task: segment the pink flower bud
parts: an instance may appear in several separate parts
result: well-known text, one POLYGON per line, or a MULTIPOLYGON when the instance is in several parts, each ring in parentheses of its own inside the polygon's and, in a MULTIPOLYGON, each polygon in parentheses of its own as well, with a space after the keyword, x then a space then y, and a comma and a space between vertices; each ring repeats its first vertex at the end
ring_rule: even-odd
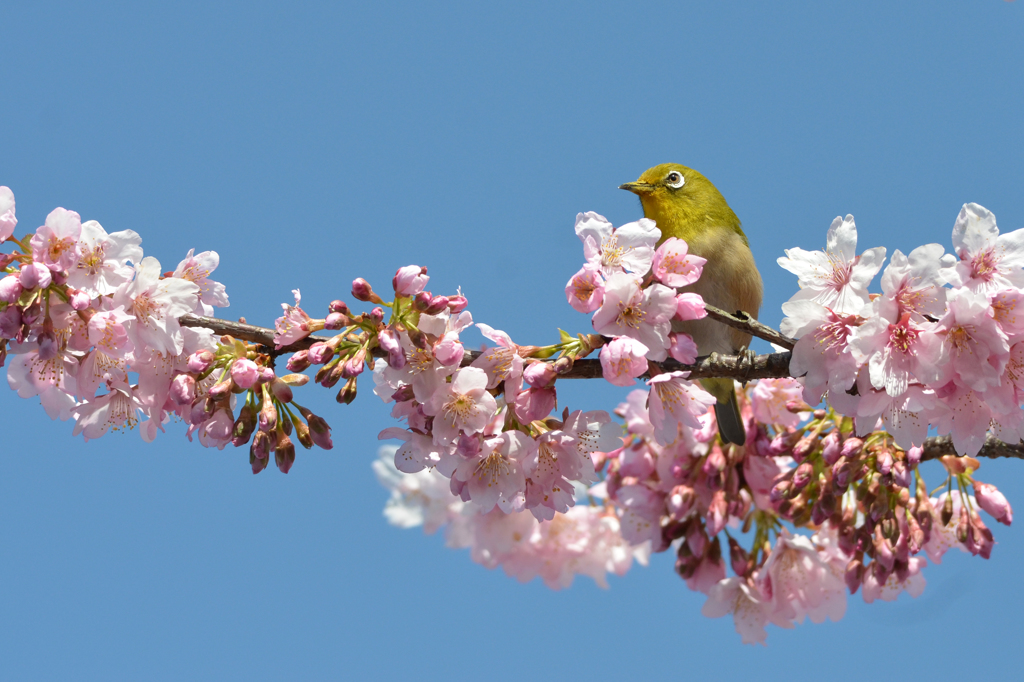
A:
POLYGON ((46 288, 52 283, 52 274, 50 270, 46 265, 37 262, 33 262, 22 266, 19 276, 19 282, 25 289, 46 288))
POLYGON ((358 300, 364 302, 369 302, 378 303, 382 300, 375 293, 369 283, 364 278, 357 278, 353 281, 351 293, 353 297, 358 300))
POLYGON ((705 303, 700 294, 689 292, 679 294, 676 299, 677 304, 676 311, 676 318, 684 321, 701 319, 707 316, 705 303))
POLYGON ((213 385, 208 391, 209 398, 213 401, 218 401, 230 395, 233 387, 233 383, 230 377, 229 377, 213 385))
POLYGON ((529 363, 523 372, 523 378, 526 383, 535 388, 549 388, 553 386, 556 379, 557 375, 551 363, 541 361, 529 363))
POLYGON ((908 465, 911 469, 915 468, 920 464, 923 451, 922 447, 915 446, 906 451, 908 465))
POLYGON ((322 342, 314 342, 308 350, 308 360, 313 364, 324 364, 330 361, 334 357, 334 352, 332 348, 329 344, 322 342))
POLYGON ((898 486, 905 490, 909 488, 911 479, 910 474, 910 470, 907 466, 906 462, 902 460, 895 460, 892 465, 891 471, 894 483, 898 486))
POLYGON ((276 429, 278 418, 277 410, 273 402, 265 397, 262 404, 258 419, 259 425, 259 429, 264 432, 270 432, 276 429))
POLYGON ((16 306, 10 305, 0 312, 0 334, 3 338, 12 339, 18 337, 22 327, 22 317, 21 310, 16 306))
POLYGON ((24 290, 24 288, 19 280, 19 276, 9 275, 0 280, 0 301, 12 304, 16 302, 24 290))
POLYGON ((430 303, 433 297, 429 291, 422 291, 413 296, 413 307, 420 312, 425 312, 430 305, 430 303))
POLYGON ((70 304, 73 310, 80 311, 88 309, 91 305, 92 300, 90 295, 84 291, 73 289, 69 289, 68 292, 70 295, 70 304))
POLYGON ((63 270, 54 270, 51 268, 52 283, 56 285, 61 286, 65 285, 67 281, 67 272, 63 270))
POLYGON ((814 449, 817 445, 817 438, 813 436, 806 436, 797 441, 792 450, 792 457, 798 462, 802 462, 814 449))
POLYGON ((849 562, 845 570, 844 579, 846 585, 849 590, 851 595, 856 593, 862 582, 864 571, 862 561, 854 559, 849 562))
POLYGON ((268 367, 261 367, 259 371, 260 373, 258 381, 265 383, 272 383, 277 379, 276 374, 272 368, 268 367))
POLYGON ((264 431, 257 431, 252 441, 251 451, 254 456, 259 459, 265 460, 267 459, 273 443, 268 433, 264 431))
POLYGON ((804 462, 797 467, 792 478, 793 485, 796 490, 802 490, 812 479, 814 471, 813 465, 809 462, 804 462))
POLYGON ((295 459, 295 447, 291 440, 287 435, 279 433, 278 436, 277 447, 275 451, 275 457, 276 465, 282 473, 287 474, 294 463, 295 459))
POLYGON ((966 543, 967 547, 973 554, 982 556, 985 559, 989 559, 995 543, 991 532, 985 525, 981 518, 975 510, 970 513, 968 524, 968 535, 966 543))
POLYGON ((382 323, 384 316, 384 310, 380 307, 375 307, 370 311, 369 316, 372 321, 377 324, 382 323))
POLYGON ((448 297, 439 295, 432 298, 428 306, 424 312, 431 315, 436 315, 448 309, 448 297))
POLYGON ((364 362, 366 354, 364 350, 360 349, 349 358, 342 363, 341 377, 348 379, 353 379, 364 371, 364 362))
POLYGON ((329 305, 329 313, 337 313, 345 315, 348 315, 350 311, 349 308, 345 302, 340 300, 333 300, 329 305))
POLYGON ((239 388, 246 389, 251 388, 256 382, 260 375, 259 368, 255 362, 246 358, 237 359, 232 363, 230 372, 232 379, 239 388))
POLYGON ((685 485, 677 485, 672 490, 666 501, 669 513, 676 519, 681 519, 687 515, 691 510, 696 499, 696 495, 695 491, 692 487, 685 485))
POLYGON ((886 447, 876 452, 876 469, 882 476, 889 474, 892 468, 893 462, 892 454, 886 447))
POLYGON ((271 390, 277 400, 283 403, 290 403, 293 399, 293 392, 291 387, 283 381, 279 380, 270 381, 271 390))
POLYGON ((468 305, 468 301, 466 297, 460 295, 448 296, 448 305, 449 309, 452 314, 457 314, 463 311, 468 305))
POLYGON ((170 396, 176 405, 183 405, 190 404, 195 398, 195 378, 188 374, 179 374, 172 380, 170 390, 170 396))
POLYGON ((355 400, 357 393, 357 381, 355 377, 348 379, 348 380, 339 391, 336 397, 336 401, 343 404, 350 404, 355 400))
POLYGON ((196 352, 189 356, 187 363, 189 371, 198 374, 206 371, 212 365, 216 358, 212 351, 204 349, 196 352))
POLYGON ((349 324, 348 316, 338 313, 330 313, 324 321, 324 329, 329 330, 337 330, 342 329, 349 324))
POLYGON ((851 459, 859 455, 863 448, 863 439, 852 437, 846 439, 843 443, 841 452, 841 456, 851 459))
POLYGON ((694 364, 698 355, 698 350, 696 345, 691 336, 685 333, 670 332, 669 336, 670 342, 669 353, 672 358, 681 363, 686 364, 694 364))
POLYGON ((833 465, 832 474, 832 480, 834 488, 838 491, 843 492, 847 489, 851 480, 851 464, 845 457, 841 456, 833 465))
POLYGON ((292 372, 301 372, 307 369, 311 365, 308 350, 302 350, 293 354, 288 360, 286 364, 287 369, 292 372))
POLYGON ((410 265, 398 269, 393 279, 393 288, 398 296, 411 297, 423 291, 429 279, 427 275, 427 268, 414 265, 410 265))
POLYGON ((839 432, 834 430, 825 436, 822 442, 823 449, 822 454, 824 460, 827 465, 832 466, 837 461, 841 454, 841 444, 839 432))
POLYGON ((462 362, 465 352, 463 345, 454 333, 450 333, 445 335, 434 347, 434 353, 435 359, 443 365, 447 367, 457 366, 462 362))
POLYGON ((977 481, 973 481, 974 494, 980 507, 999 522, 1009 526, 1012 522, 1012 510, 1011 506, 1002 493, 993 485, 977 481))
POLYGON ((397 332, 389 328, 383 330, 378 333, 378 342, 381 348, 388 353, 388 365, 394 369, 402 369, 406 364, 406 357, 404 352, 401 347, 397 332))

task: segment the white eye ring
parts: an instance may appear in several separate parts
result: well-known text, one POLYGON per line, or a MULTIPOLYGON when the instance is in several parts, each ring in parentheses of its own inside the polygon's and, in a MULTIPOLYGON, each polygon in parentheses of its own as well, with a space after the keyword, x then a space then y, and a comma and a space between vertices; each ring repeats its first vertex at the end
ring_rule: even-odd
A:
POLYGON ((671 171, 666 177, 665 181, 667 186, 677 190, 685 184, 685 179, 683 175, 677 171, 671 171))

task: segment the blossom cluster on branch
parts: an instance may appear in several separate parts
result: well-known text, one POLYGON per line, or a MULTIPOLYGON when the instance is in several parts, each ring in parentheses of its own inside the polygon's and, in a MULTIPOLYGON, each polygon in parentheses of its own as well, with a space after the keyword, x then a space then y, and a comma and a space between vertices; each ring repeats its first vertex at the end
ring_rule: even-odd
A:
POLYGON ((841 618, 848 592, 872 601, 923 590, 922 568, 953 547, 988 559, 995 541, 978 510, 1009 526, 1012 508, 996 487, 974 478, 986 440, 1022 441, 1024 326, 1014 315, 1024 281, 1024 229, 1000 236, 993 214, 974 204, 965 205, 953 228, 954 255, 935 243, 892 256, 877 293, 867 292, 886 255, 881 247, 857 255, 853 216, 833 222, 822 253, 791 249, 778 263, 798 276, 800 290, 783 308, 782 334, 712 309, 696 294, 677 291, 700 279, 705 261, 645 219, 616 228, 596 212, 576 216, 585 262, 564 289, 570 306, 591 316, 592 334, 561 333, 558 342, 544 346, 516 344, 505 332, 475 322, 492 346, 470 353, 461 336, 474 322, 465 295, 433 295, 426 268, 411 264, 395 272, 388 301, 364 279, 355 279, 350 294, 369 309, 356 313, 341 299, 329 303, 324 319, 306 313, 297 289, 272 333, 205 317, 229 302, 223 285, 209 279, 220 259, 215 252, 189 253, 172 272, 142 253, 140 236, 129 230, 112 233, 66 209, 56 208, 36 231, 17 240, 14 194, 0 186, 0 240, 15 249, 0 256, 0 364, 10 359, 7 382, 23 398, 38 396, 51 418, 74 419, 73 433, 89 439, 136 426, 148 442, 175 417, 206 447, 246 446, 253 474, 261 472, 271 460, 286 474, 295 462, 295 445, 333 447, 327 421, 296 402, 294 391, 312 378, 346 404, 355 399, 360 375, 372 375, 373 391, 404 425, 384 429, 378 437, 402 441, 373 466, 392 494, 385 514, 396 525, 444 529, 449 546, 469 548, 473 560, 526 581, 539 576, 552 588, 566 587, 578 573, 605 584, 607 573, 624 574, 635 560, 671 550, 687 587, 707 594, 706 616, 732 615, 745 642, 764 642, 766 626, 841 618), (725 444, 718 435, 711 396, 683 370, 698 359, 692 338, 672 330, 672 322, 708 318, 702 324, 747 324, 754 333, 793 346, 789 376, 737 385, 747 445, 725 444), (556 383, 595 350, 605 379, 615 386, 634 388, 614 412, 559 406, 556 383), (941 456, 947 478, 930 494, 917 466, 937 447, 928 430, 947 436, 959 456, 941 456), (289 354, 284 375, 275 368, 281 354, 289 354), (202 324, 232 332, 218 337, 202 324))

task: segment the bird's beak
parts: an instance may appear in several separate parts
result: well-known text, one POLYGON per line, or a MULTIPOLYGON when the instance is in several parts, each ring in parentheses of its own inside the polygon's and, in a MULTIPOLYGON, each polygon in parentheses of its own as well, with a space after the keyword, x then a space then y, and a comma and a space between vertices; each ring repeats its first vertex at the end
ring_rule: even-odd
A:
POLYGON ((619 189, 630 191, 640 196, 646 195, 651 193, 655 190, 655 185, 643 182, 631 182, 620 185, 619 189))

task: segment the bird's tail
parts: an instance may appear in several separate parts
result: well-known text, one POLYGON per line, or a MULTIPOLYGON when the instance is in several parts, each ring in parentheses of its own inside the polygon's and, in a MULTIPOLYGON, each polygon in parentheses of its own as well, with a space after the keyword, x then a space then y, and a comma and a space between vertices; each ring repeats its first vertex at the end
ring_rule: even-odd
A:
POLYGON ((740 414, 733 379, 702 379, 701 385, 716 398, 715 411, 719 432, 724 442, 742 446, 745 442, 745 428, 740 414))

